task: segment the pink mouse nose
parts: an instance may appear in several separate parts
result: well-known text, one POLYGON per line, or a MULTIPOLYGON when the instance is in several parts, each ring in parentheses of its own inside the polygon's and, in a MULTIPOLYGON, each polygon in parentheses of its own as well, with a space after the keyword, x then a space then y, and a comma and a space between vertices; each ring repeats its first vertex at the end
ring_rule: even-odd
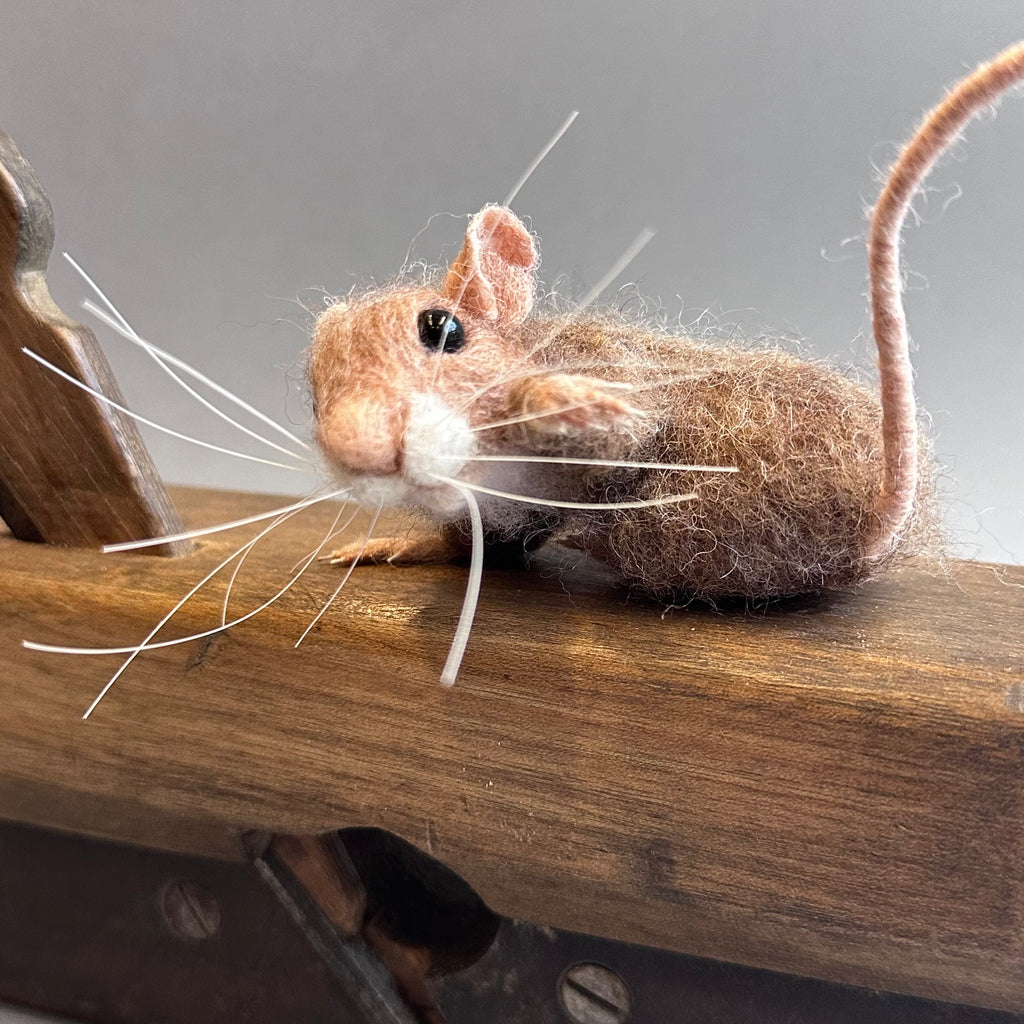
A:
POLYGON ((397 473, 399 468, 397 417, 393 412, 376 403, 347 401, 337 403, 327 414, 320 417, 318 429, 318 441, 326 456, 339 467, 354 472, 382 476, 397 473))

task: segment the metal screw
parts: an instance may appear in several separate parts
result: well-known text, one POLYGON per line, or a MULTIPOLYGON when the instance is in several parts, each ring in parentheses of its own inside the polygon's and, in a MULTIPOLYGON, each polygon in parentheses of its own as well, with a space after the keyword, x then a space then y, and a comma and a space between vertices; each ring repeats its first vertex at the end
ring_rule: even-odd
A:
POLYGON ((198 941, 212 937, 219 931, 221 920, 220 910, 216 899, 208 889, 196 882, 183 880, 173 882, 165 888, 161 897, 160 906, 167 924, 176 937, 185 941, 198 941))
POLYGON ((558 983, 558 995, 562 1007, 570 1019, 578 1024, 622 1024, 628 1017, 630 1006, 629 990, 622 978, 613 971, 601 964, 590 962, 582 962, 570 966, 562 974, 558 983))

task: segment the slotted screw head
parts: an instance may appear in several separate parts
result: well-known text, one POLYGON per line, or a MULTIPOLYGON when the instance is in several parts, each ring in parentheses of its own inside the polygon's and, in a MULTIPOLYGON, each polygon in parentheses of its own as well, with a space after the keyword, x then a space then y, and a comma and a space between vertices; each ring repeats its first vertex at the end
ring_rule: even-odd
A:
POLYGON ((164 890, 160 902, 165 921, 172 932, 180 939, 192 942, 210 938, 219 931, 221 920, 220 910, 216 899, 207 888, 193 881, 181 880, 170 883, 164 890))
POLYGON ((582 962, 570 966, 563 973, 558 982, 558 993, 560 1002, 569 1019, 578 1024, 622 1024, 627 1020, 630 1006, 629 988, 618 974, 601 964, 590 962, 582 962))

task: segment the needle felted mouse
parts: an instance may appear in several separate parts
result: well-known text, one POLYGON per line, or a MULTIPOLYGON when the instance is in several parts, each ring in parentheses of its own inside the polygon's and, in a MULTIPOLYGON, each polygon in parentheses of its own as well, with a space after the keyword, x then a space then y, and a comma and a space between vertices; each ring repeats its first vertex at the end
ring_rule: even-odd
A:
MULTIPOLYGON (((472 217, 460 252, 439 283, 381 288, 329 307, 316 323, 309 364, 318 442, 342 484, 367 505, 405 505, 425 511, 440 527, 432 535, 370 541, 361 555, 367 560, 401 562, 443 560, 466 552, 471 506, 478 502, 484 540, 534 546, 550 538, 596 556, 635 589, 655 597, 767 599, 847 587, 874 577, 909 549, 934 475, 918 431, 899 268, 899 234, 915 189, 973 114, 1024 75, 1024 44, 1017 44, 964 80, 929 114, 892 169, 873 216, 869 242, 872 310, 880 379, 879 393, 827 367, 778 350, 744 350, 660 332, 607 313, 536 313, 538 253, 534 238, 510 209, 491 205, 472 217)), ((346 548, 335 559, 350 563, 356 553, 346 548)))
MULTIPOLYGON (((336 533, 351 500, 376 508, 364 539, 329 556, 350 569, 297 642, 301 643, 337 597, 357 561, 426 562, 470 554, 469 584, 440 682, 453 684, 470 634, 486 548, 524 552, 552 539, 603 560, 633 590, 658 599, 755 602, 856 586, 927 543, 934 526, 933 467, 918 428, 899 261, 900 232, 916 190, 971 117, 1024 78, 1024 43, 1017 43, 961 81, 926 118, 894 164, 874 211, 868 239, 871 304, 880 373, 877 392, 824 365, 773 348, 743 349, 680 336, 581 305, 570 313, 546 312, 538 301, 536 240, 507 205, 486 207, 471 219, 458 257, 438 280, 378 288, 329 306, 317 320, 308 364, 317 440, 337 479, 337 487, 272 511, 183 534, 108 545, 104 550, 127 550, 273 520, 199 581, 135 646, 85 649, 24 641, 28 648, 56 653, 128 655, 84 714, 86 718, 140 653, 218 634, 258 614, 289 591, 336 533), (228 620, 232 584, 250 549, 286 519, 317 503, 343 501, 328 534, 279 591, 254 610, 228 620), (154 637, 193 595, 236 560, 218 626, 166 641, 154 637), (371 538, 384 506, 415 508, 435 521, 435 529, 398 538, 371 538)), ((140 338, 91 280, 85 277, 109 312, 92 307, 98 316, 164 366, 180 367, 260 417, 256 410, 180 361, 140 338)), ((27 349, 26 353, 103 401, 108 399, 27 349)), ((215 412, 301 463, 309 460, 215 412)), ((301 447, 305 442, 262 417, 301 447)))

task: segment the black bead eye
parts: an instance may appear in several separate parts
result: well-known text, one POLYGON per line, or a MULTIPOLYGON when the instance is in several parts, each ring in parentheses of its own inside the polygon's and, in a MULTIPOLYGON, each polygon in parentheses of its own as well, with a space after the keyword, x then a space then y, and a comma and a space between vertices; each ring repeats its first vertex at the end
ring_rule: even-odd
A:
POLYGON ((462 324, 454 314, 444 309, 432 308, 420 312, 418 319, 418 328, 420 341, 428 350, 451 353, 460 350, 466 341, 462 324))

